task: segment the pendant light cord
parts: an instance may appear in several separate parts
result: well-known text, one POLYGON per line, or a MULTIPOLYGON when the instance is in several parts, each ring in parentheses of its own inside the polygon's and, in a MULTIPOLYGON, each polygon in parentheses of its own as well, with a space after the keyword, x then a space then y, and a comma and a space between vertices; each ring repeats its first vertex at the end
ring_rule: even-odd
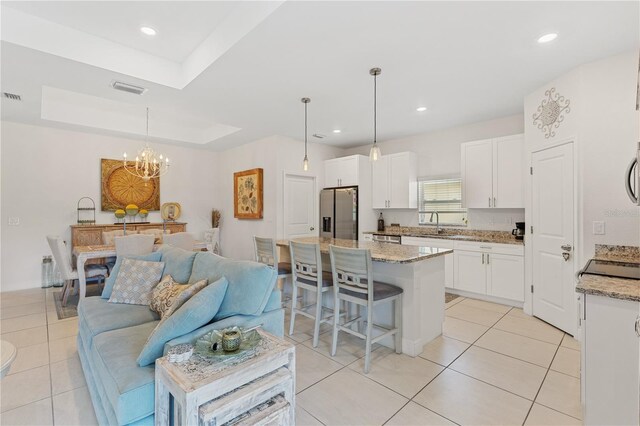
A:
POLYGON ((374 145, 376 145, 377 141, 377 74, 374 74, 374 145))
POLYGON ((308 102, 306 102, 304 103, 305 107, 305 158, 307 158, 307 108, 308 102))

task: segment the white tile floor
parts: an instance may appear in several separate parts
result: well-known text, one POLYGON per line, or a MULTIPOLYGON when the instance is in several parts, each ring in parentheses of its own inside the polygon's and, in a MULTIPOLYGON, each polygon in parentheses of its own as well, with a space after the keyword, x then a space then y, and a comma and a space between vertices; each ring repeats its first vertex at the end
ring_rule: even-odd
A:
MULTIPOLYGON (((431 342, 420 356, 415 358, 396 354, 388 348, 375 346, 370 374, 363 375, 363 341, 341 333, 338 355, 332 358, 329 354, 331 339, 330 327, 323 326, 318 349, 311 346, 312 321, 302 317, 296 318, 296 333, 289 339, 297 347, 297 425, 442 425, 446 424, 567 425, 582 425, 580 411, 579 344, 569 336, 539 320, 525 315, 521 310, 471 299, 457 298, 447 305, 444 335, 431 342)), ((51 291, 29 290, 0 294, 0 331, 4 340, 9 340, 19 348, 18 355, 9 375, 0 382, 0 425, 90 425, 96 422, 76 350, 77 319, 57 320, 51 291)))

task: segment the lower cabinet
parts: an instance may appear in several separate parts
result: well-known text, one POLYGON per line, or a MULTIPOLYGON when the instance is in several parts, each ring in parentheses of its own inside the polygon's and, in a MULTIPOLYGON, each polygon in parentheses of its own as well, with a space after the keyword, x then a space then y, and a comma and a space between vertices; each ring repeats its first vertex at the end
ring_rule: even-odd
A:
POLYGON ((582 355, 583 416, 585 425, 640 425, 640 366, 640 330, 636 329, 636 323, 640 318, 640 302, 616 299, 588 294, 582 296, 581 311, 582 345, 581 349, 582 355))
POLYGON ((524 251, 523 246, 517 245, 462 242, 456 242, 454 246, 454 275, 453 288, 456 289, 520 302, 524 302, 524 251))
MULTIPOLYGON (((403 236, 401 240, 403 245, 423 246, 448 249, 454 249, 454 242, 450 240, 421 237, 405 237, 403 236)), ((445 287, 449 288, 453 288, 454 264, 453 254, 445 255, 445 287)))

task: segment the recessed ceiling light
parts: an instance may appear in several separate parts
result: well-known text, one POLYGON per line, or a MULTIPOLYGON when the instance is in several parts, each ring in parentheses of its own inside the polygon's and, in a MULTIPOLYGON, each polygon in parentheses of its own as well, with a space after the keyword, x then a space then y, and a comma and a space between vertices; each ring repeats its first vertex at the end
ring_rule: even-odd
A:
POLYGON ((334 128, 333 133, 337 134, 341 133, 341 130, 339 129, 335 129, 334 128))
POLYGON ((143 26, 144 27, 140 27, 140 31, 144 34, 150 36, 155 36, 157 33, 157 31, 151 27, 143 26))
POLYGON ((427 107, 421 106, 419 107, 418 108, 417 106, 416 111, 421 112, 423 112, 427 110, 427 107))
POLYGON ((558 35, 557 33, 547 33, 549 34, 542 35, 542 36, 538 38, 537 42, 541 44, 548 43, 556 39, 558 35))

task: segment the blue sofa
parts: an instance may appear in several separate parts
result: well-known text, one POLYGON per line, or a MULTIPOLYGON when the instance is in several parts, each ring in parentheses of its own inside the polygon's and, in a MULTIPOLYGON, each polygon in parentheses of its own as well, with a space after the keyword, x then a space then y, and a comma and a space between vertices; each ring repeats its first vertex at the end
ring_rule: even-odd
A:
MULTIPOLYGON (((138 366, 137 359, 149 335, 160 320, 147 306, 109 303, 104 297, 87 297, 78 307, 79 329, 77 344, 79 356, 99 424, 136 425, 154 425, 154 364, 143 367, 138 366)), ((230 260, 208 252, 190 252, 176 248, 163 247, 159 250, 165 266, 164 274, 170 274, 179 282, 193 283, 206 278, 210 284, 222 277, 226 278, 229 284, 220 308, 210 323, 187 334, 166 342, 164 349, 165 354, 170 347, 187 342, 192 342, 209 331, 235 325, 247 327, 262 324, 264 329, 278 336, 283 336, 284 311, 281 307, 281 296, 275 285, 277 274, 273 269, 255 262, 230 260)))

